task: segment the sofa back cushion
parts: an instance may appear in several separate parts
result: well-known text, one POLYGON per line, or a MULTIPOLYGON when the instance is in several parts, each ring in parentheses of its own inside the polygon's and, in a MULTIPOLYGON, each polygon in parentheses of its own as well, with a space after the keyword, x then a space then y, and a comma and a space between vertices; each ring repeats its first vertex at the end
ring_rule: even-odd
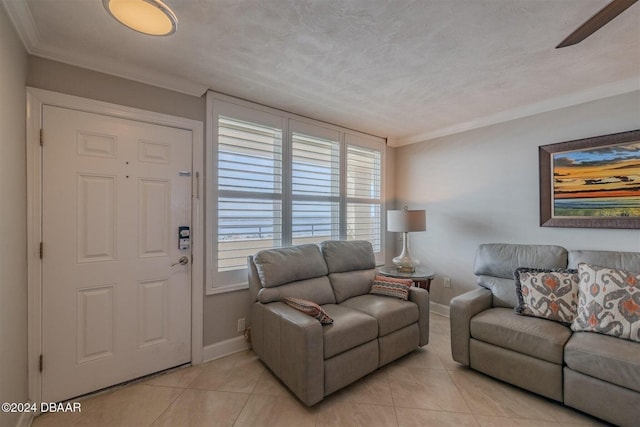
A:
POLYGON ((522 267, 545 269, 567 268, 567 250, 563 247, 552 245, 530 245, 508 244, 482 244, 477 249, 474 267, 474 274, 498 277, 508 279, 513 279, 515 269, 522 267))
POLYGON ((330 273, 329 276, 330 281, 335 294, 336 302, 340 303, 352 297, 366 294, 370 292, 373 280, 376 273, 376 269, 368 269, 366 270, 360 270, 336 273, 330 273))
POLYGON ((265 288, 281 286, 281 285, 301 280, 305 280, 328 275, 327 266, 321 253, 317 245, 313 244, 306 244, 291 247, 262 250, 255 254, 253 259, 256 267, 261 284, 265 288))
POLYGON ((320 247, 321 251, 326 263, 329 273, 337 273, 350 271, 371 269, 375 268, 375 259, 371 242, 360 240, 345 241, 335 240, 321 242, 320 247))
POLYGON ((326 262, 329 273, 329 278, 334 291, 337 303, 340 303, 351 297, 362 295, 369 293, 373 279, 375 275, 375 259, 371 242, 359 240, 346 241, 332 240, 323 242, 320 245, 321 252, 326 262))
POLYGON ((603 251, 595 250, 571 250, 568 255, 568 262, 569 268, 577 269, 579 263, 585 263, 599 266, 636 272, 640 272, 640 253, 636 252, 603 251))
POLYGON ((263 250, 255 254, 252 259, 261 287, 257 292, 257 299, 262 303, 279 301, 286 297, 302 298, 320 305, 324 304, 335 303, 335 297, 327 275, 328 271, 326 264, 318 246, 314 244, 305 244, 296 246, 263 250))
POLYGON ((518 300, 515 281, 514 279, 507 279, 490 276, 479 276, 476 283, 480 286, 490 290, 492 294, 492 306, 494 307, 515 308, 518 304, 518 300))
POLYGON ((479 276, 477 284, 488 289, 493 293, 493 307, 500 307, 515 308, 518 304, 514 273, 517 268, 524 267, 546 269, 552 269, 567 268, 567 251, 563 247, 552 245, 535 245, 501 244, 481 244, 477 249, 473 273, 479 276))

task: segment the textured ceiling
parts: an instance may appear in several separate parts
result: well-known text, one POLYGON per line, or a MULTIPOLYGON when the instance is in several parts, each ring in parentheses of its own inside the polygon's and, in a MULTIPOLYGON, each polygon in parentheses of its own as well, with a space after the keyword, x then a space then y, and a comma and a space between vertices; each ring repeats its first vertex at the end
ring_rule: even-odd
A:
POLYGON ((394 146, 625 92, 640 88, 640 2, 578 45, 561 49, 553 48, 583 22, 607 4, 608 0, 344 0, 165 0, 179 18, 178 31, 171 37, 149 37, 127 29, 109 17, 100 0, 2 0, 30 53, 200 96, 207 88, 288 111, 389 138, 394 146))

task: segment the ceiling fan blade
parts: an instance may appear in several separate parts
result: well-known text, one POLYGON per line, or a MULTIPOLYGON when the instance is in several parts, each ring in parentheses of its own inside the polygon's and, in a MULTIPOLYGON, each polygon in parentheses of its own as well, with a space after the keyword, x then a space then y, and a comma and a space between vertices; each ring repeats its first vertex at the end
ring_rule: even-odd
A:
POLYGON ((639 0, 613 0, 597 13, 584 23, 559 44, 556 48, 560 48, 577 44, 598 30, 624 11, 625 10, 638 1, 639 0))

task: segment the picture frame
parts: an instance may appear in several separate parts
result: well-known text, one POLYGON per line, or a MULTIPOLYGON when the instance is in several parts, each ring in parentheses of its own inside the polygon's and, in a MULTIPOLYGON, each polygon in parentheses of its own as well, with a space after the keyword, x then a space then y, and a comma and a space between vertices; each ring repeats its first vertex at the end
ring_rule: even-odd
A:
POLYGON ((630 131, 539 146, 540 226, 547 227, 604 228, 623 229, 640 229, 640 129, 630 131))

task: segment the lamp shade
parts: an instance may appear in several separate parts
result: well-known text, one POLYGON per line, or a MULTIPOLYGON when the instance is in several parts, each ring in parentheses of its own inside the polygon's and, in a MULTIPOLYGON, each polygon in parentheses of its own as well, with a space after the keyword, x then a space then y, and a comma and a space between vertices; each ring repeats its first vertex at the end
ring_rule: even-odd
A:
POLYGON ((391 210, 387 211, 387 230, 391 232, 409 232, 426 231, 426 214, 425 210, 411 210, 405 209, 403 210, 391 210))

